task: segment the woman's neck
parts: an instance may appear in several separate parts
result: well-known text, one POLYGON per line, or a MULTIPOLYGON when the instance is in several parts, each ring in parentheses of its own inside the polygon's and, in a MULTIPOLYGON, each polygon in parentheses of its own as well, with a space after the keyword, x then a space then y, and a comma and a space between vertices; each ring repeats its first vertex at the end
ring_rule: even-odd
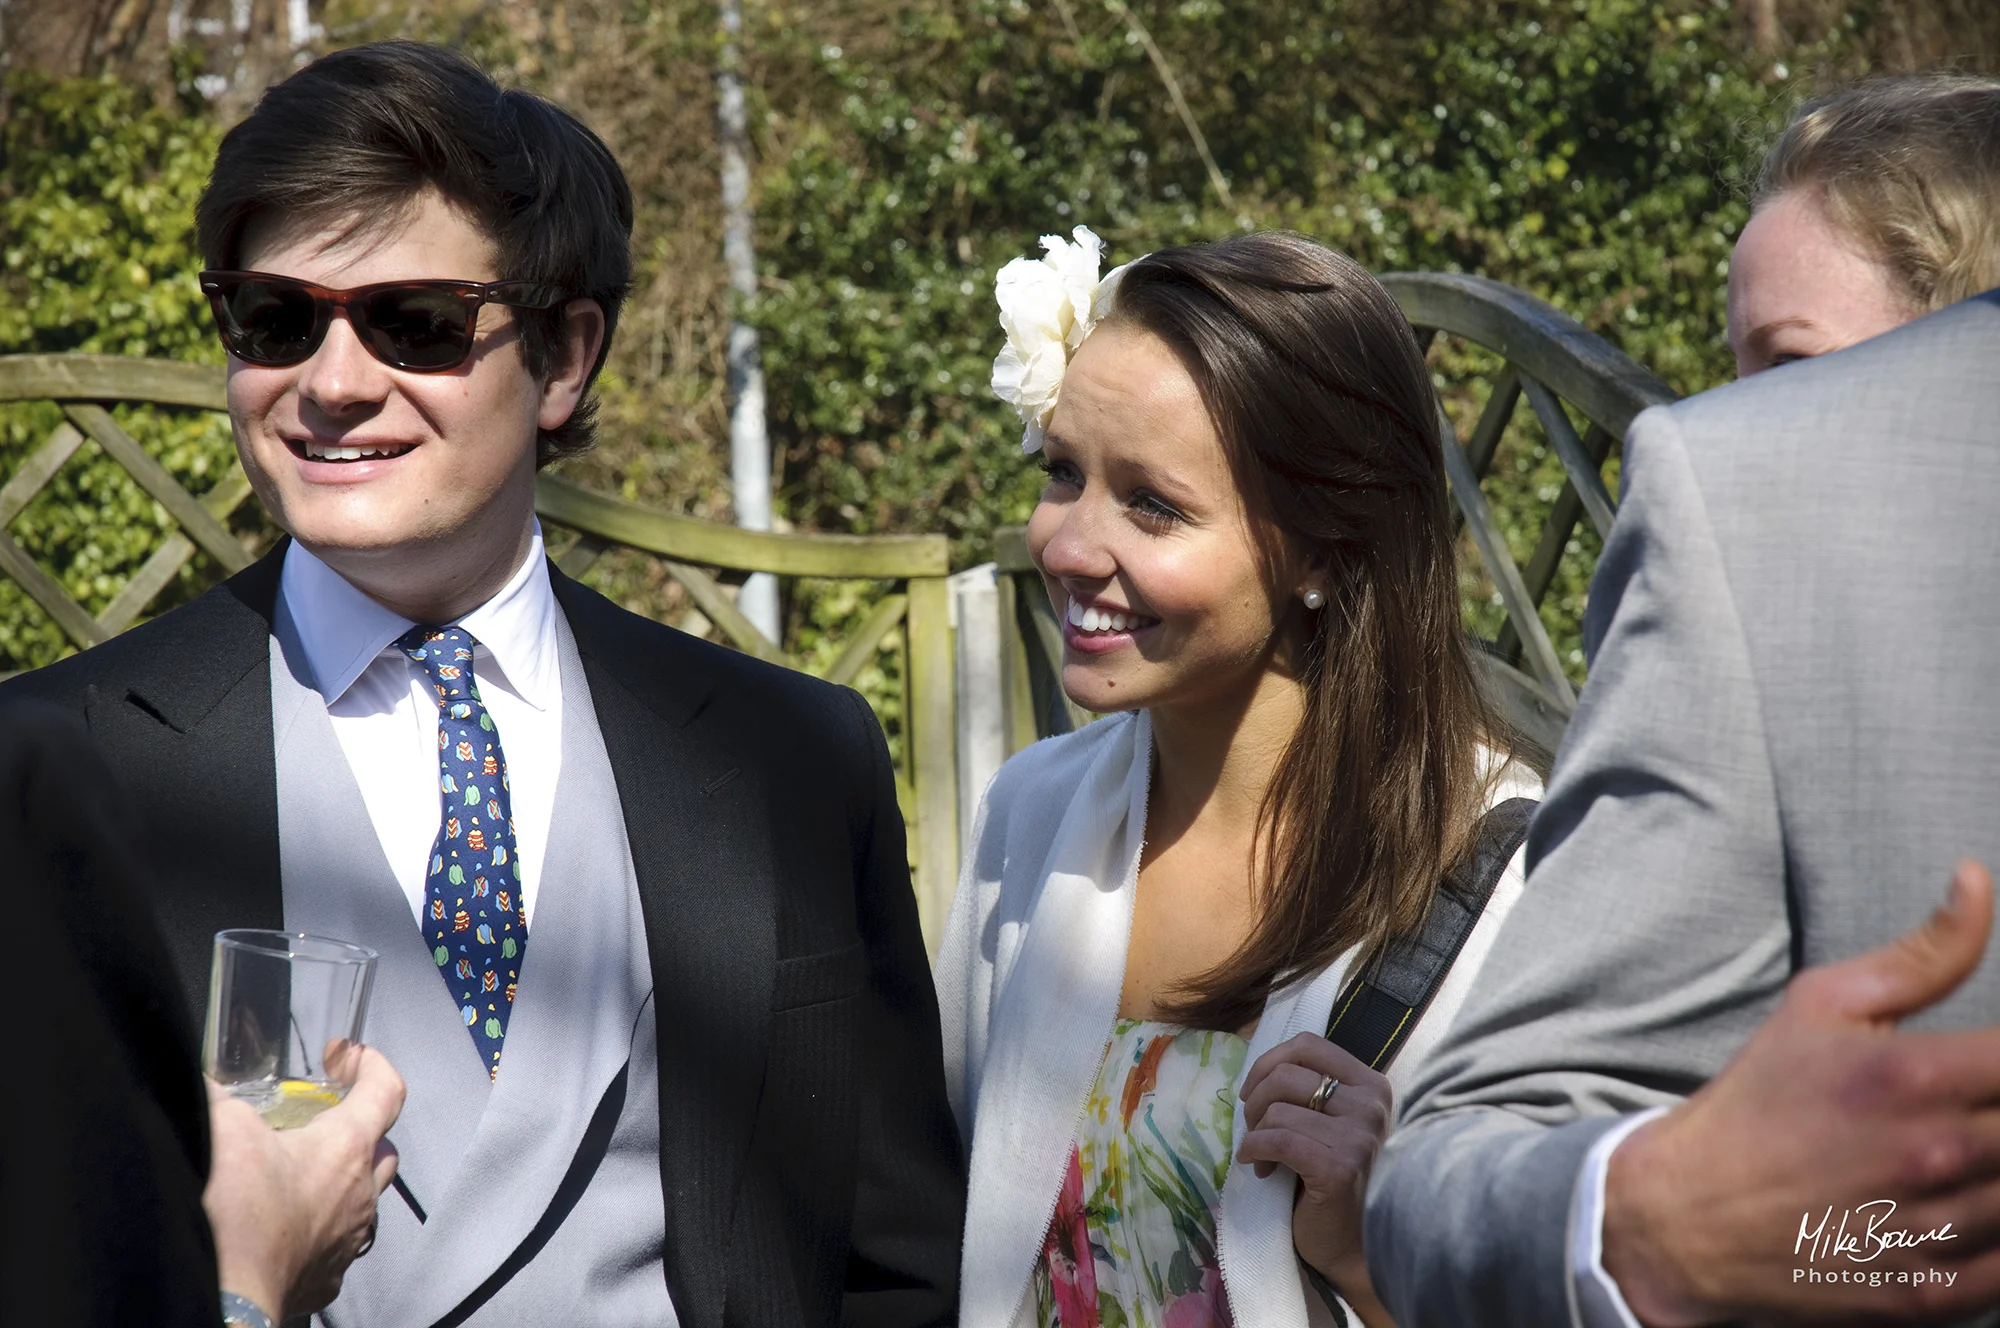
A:
POLYGON ((1305 691, 1297 679, 1272 670, 1263 670, 1249 688, 1237 696, 1154 708, 1151 713, 1155 757, 1147 839, 1174 838, 1198 824, 1231 839, 1252 837, 1270 785, 1305 712, 1305 691))
POLYGON ((1304 693, 1296 680, 1267 671, 1241 694, 1151 710, 1155 760, 1140 877, 1119 1007, 1122 1018, 1179 1018, 1166 1012, 1185 994, 1185 983, 1230 958, 1257 923, 1254 882, 1259 816, 1277 768, 1304 712, 1304 693))

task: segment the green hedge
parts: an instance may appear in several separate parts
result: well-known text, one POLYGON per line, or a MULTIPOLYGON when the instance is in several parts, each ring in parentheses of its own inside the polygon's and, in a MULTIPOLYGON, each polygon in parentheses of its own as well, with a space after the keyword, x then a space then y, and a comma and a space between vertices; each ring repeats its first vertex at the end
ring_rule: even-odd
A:
MULTIPOLYGON (((1733 237, 1747 215, 1739 181, 1791 94, 1746 63, 1728 4, 1587 0, 1492 5, 1414 4, 1358 25, 1355 4, 1150 5, 1151 36, 1171 57, 1235 197, 1229 208, 1215 195, 1143 49, 1116 15, 1076 7, 1068 33, 1048 6, 977 0, 947 10, 908 9, 896 40, 865 59, 828 47, 816 59, 837 93, 821 123, 765 178, 761 219, 777 291, 760 306, 777 428, 790 447, 784 507, 794 521, 831 528, 944 530, 970 559, 985 555, 993 527, 1026 519, 1040 476, 1017 453, 1018 428, 984 387, 998 340, 990 274, 1045 233, 1087 221, 1110 241, 1112 261, 1241 228, 1289 226, 1343 249, 1376 270, 1471 271, 1518 285, 1570 312, 1687 393, 1727 380, 1723 283, 1733 237), (1400 20, 1415 36, 1384 36, 1400 20)), ((1537 430, 1516 426, 1499 454, 1492 491, 1517 558, 1526 561, 1563 474, 1537 430)), ((1545 617, 1576 676, 1583 672, 1578 621, 1597 542, 1580 534, 1547 600, 1545 617)), ((1498 361, 1447 345, 1435 358, 1452 413, 1469 430, 1498 361)), ((1489 584, 1468 570, 1468 622, 1490 636, 1502 616, 1489 584)))
MULTIPOLYGON (((219 364, 222 358, 193 278, 192 210, 212 160, 220 130, 186 101, 155 106, 149 92, 108 80, 53 80, 25 71, 9 77, 0 142, 0 354, 70 352, 157 356, 219 364)), ((9 531, 92 613, 100 612, 175 525, 166 512, 92 444, 88 443, 12 524, 9 531)), ((115 415, 183 485, 200 494, 225 473, 234 453, 226 422, 212 413, 126 407, 115 415)), ((59 630, 12 582, 0 577, 0 671, 49 663, 72 648, 59 630)), ((12 474, 63 419, 50 404, 0 405, 0 476, 12 474)), ((220 572, 204 554, 195 556, 157 603, 170 606, 212 583, 220 572)))
MULTIPOLYGON (((774 9, 751 27, 759 142, 759 246, 767 288, 757 307, 781 464, 779 515, 803 529, 943 531, 966 563, 989 555, 994 528, 1026 519, 1040 485, 1009 414, 985 389, 998 338, 991 275, 1044 233, 1087 221, 1110 241, 1113 260, 1237 229, 1288 225, 1345 249, 1376 270, 1475 271, 1523 287, 1582 319, 1685 393, 1726 379, 1722 294, 1729 247, 1745 216, 1740 177, 1793 91, 1742 55, 1732 7, 1703 0, 1273 0, 1257 5, 1155 0, 1134 6, 1177 74, 1235 197, 1218 199, 1145 51, 1115 8, 1072 0, 913 0, 879 16, 851 51, 827 40, 814 12, 774 9)), ((191 279, 190 213, 218 134, 199 105, 102 82, 53 82, 18 74, 9 83, 0 159, 0 352, 75 349, 216 359, 191 279)), ((76 462, 13 530, 89 607, 100 608, 169 523, 114 467, 76 462)), ((1525 560, 1562 472, 1531 425, 1504 441, 1493 484, 1503 526, 1525 560)), ((228 440, 214 419, 143 417, 133 426, 191 488, 228 460, 228 440)), ((862 587, 804 588, 792 597, 793 648, 819 655, 873 597, 862 587)), ((37 610, 0 584, 0 669, 44 662, 65 647, 37 610)), ((1596 543, 1587 531, 1576 540, 1544 612, 1559 646, 1582 671, 1576 623, 1596 543)), ((1447 346, 1433 357, 1450 411, 1468 428, 1496 366, 1491 358, 1447 346)), ((684 409, 687 382, 644 383, 613 360, 619 418, 684 409)), ((46 410, 0 411, 0 471, 10 470, 55 422, 46 410)), ((1466 577, 1469 622, 1490 634, 1499 612, 1476 569, 1466 577)), ((470 20, 460 29, 488 59, 524 41, 470 20)), ((649 15, 612 6, 591 11, 643 38, 649 15)), ((663 444, 689 455, 723 450, 720 436, 663 444)), ((553 47, 510 67, 553 71, 562 57, 553 47)), ((213 576, 198 558, 168 600, 213 576)), ((638 236, 643 282, 656 246, 638 236)), ((713 476, 713 455, 680 469, 713 476)), ((639 573, 606 563, 644 594, 639 573)))

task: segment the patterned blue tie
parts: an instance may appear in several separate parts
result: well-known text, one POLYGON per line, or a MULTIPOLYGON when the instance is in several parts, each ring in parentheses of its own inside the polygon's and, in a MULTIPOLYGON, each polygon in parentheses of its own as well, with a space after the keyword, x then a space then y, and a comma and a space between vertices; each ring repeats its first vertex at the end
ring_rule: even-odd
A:
POLYGON ((433 956, 492 1079, 497 1077, 503 1041, 527 941, 506 763, 497 730, 481 699, 473 671, 474 638, 461 627, 417 627, 397 642, 435 687, 438 707, 441 821, 429 862, 422 927, 433 956))

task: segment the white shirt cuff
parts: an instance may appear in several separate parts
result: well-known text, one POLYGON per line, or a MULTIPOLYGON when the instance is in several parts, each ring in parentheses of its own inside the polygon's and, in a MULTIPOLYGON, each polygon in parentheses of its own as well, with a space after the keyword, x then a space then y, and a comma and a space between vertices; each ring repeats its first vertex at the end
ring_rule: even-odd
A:
POLYGON ((1642 1328, 1617 1286, 1603 1266, 1603 1226, 1608 1165, 1612 1153, 1635 1130, 1669 1110, 1659 1107, 1626 1116, 1597 1140, 1583 1162, 1572 1197, 1569 1260, 1578 1328, 1642 1328))

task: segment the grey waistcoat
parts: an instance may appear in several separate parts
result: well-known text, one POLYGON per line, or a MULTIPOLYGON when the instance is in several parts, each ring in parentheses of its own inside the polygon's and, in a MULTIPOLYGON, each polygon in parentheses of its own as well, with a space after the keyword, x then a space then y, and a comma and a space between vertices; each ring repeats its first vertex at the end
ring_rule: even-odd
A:
POLYGON ((340 1298, 321 1315, 327 1328, 427 1328, 443 1319, 473 1324, 670 1325, 676 1322, 664 1277, 653 980, 621 805, 574 638, 557 615, 564 710, 558 795, 500 1074, 491 1083, 389 866, 281 601, 274 627, 271 673, 284 917, 287 928, 354 941, 380 953, 364 1035, 400 1070, 409 1091, 391 1138, 400 1152, 400 1175, 427 1216, 422 1223, 395 1190, 384 1192, 375 1247, 348 1272, 340 1298))

